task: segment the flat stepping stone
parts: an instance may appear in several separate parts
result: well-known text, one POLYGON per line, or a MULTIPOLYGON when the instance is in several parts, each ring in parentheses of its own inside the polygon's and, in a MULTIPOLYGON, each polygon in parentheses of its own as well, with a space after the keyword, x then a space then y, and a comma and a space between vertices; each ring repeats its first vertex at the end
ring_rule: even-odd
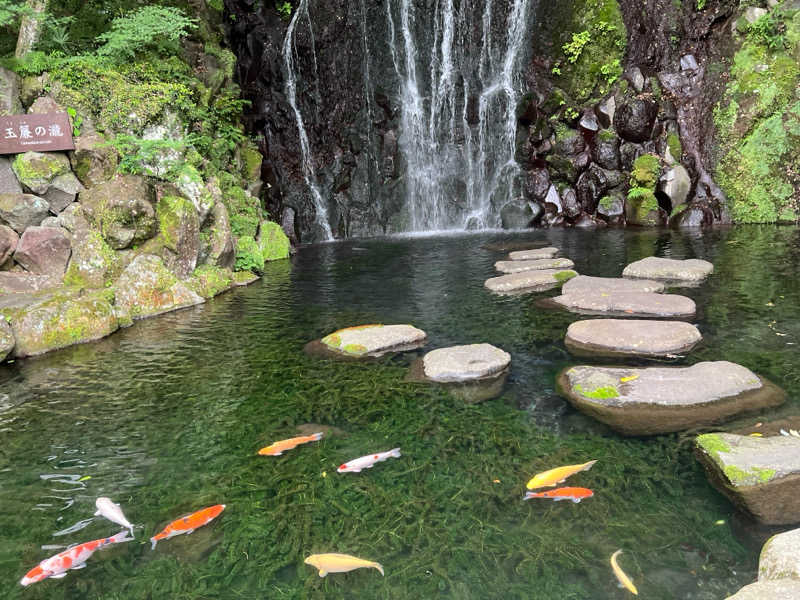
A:
POLYGON ((609 278, 580 275, 566 282, 562 288, 562 294, 568 294, 589 292, 606 293, 631 292, 652 292, 657 293, 662 292, 666 289, 664 283, 652 280, 640 280, 620 278, 609 278))
POLYGON ((555 258, 559 252, 559 249, 554 247, 529 249, 510 252, 509 256, 509 260, 514 261, 521 261, 542 259, 555 258))
POLYGON ((763 546, 759 560, 758 581, 778 580, 787 577, 800 580, 800 529, 795 529, 774 535, 763 546))
POLYGON ((713 433, 697 436, 695 454, 705 469, 710 482, 739 508, 753 516, 759 522, 769 525, 782 525, 800 522, 800 438, 779 435, 770 437, 745 436, 729 433, 713 433))
POLYGON ((691 283, 699 283, 714 271, 713 264, 705 260, 693 259, 680 260, 657 257, 648 257, 627 265, 623 272, 623 277, 686 282, 691 283))
POLYGON ((779 580, 758 582, 745 586, 732 596, 730 596, 725 600, 797 600, 800 596, 800 580, 785 578, 779 580))
POLYGON ((313 342, 305 348, 312 353, 316 350, 324 350, 335 356, 354 358, 377 357, 390 352, 403 351, 419 348, 426 342, 426 332, 407 324, 395 325, 369 324, 340 329, 324 337, 318 341, 318 346, 313 342))
POLYGON ((431 351, 423 357, 424 376, 435 382, 461 382, 479 379, 496 375, 508 368, 511 361, 510 354, 487 343, 442 348, 431 351))
POLYGON ((484 286, 495 293, 519 293, 549 290, 559 286, 578 274, 573 270, 557 270, 548 269, 544 270, 530 270, 487 279, 484 286))
POLYGON ((566 258, 543 258, 545 259, 499 261, 494 264, 496 270, 503 273, 514 273, 531 270, 547 270, 570 269, 574 266, 574 262, 566 258))
POLYGON ((721 421, 743 413, 780 405, 786 397, 781 389, 744 367, 727 361, 700 362, 689 367, 612 367, 578 366, 565 369, 557 376, 557 386, 560 394, 578 409, 625 435, 652 435, 684 430, 721 421))
POLYGON ((692 299, 680 295, 643 292, 579 292, 566 294, 549 299, 547 303, 578 313, 617 316, 642 317, 685 318, 695 316, 696 306, 692 299))
POLYGON ((698 329, 692 324, 676 321, 632 320, 610 319, 594 319, 574 322, 568 327, 565 343, 570 352, 579 356, 597 356, 659 358, 671 358, 689 351, 703 338, 698 329))

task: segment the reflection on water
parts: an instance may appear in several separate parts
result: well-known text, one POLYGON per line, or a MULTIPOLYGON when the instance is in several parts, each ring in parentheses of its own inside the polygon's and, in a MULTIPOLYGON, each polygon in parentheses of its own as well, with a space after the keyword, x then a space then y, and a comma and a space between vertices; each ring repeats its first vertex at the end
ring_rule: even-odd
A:
POLYGON ((95 554, 86 569, 24 589, 26 598, 494 598, 622 598, 607 562, 612 551, 624 547, 623 565, 645 598, 717 600, 755 578, 756 554, 738 544, 727 527, 732 507, 709 487, 691 455, 691 436, 623 439, 571 409, 554 392, 554 375, 573 361, 562 343, 565 328, 579 316, 536 307, 536 296, 496 297, 482 287, 504 253, 487 249, 486 244, 519 242, 559 246, 583 274, 617 277, 627 263, 649 255, 712 260, 716 274, 702 287, 678 291, 696 300, 704 343, 683 362, 725 359, 743 364, 787 389, 790 401, 771 416, 795 414, 800 381, 797 265, 800 261, 800 233, 796 228, 744 227, 703 234, 653 230, 563 231, 361 240, 303 248, 291 261, 269 265, 264 280, 199 306, 145 321, 98 342, 0 366, 0 587, 8 598, 23 598, 18 580, 29 568, 66 545, 116 533, 118 527, 93 515, 97 496, 113 497, 137 527, 137 542, 95 554), (437 386, 405 382, 407 368, 423 350, 366 364, 316 360, 302 353, 303 344, 344 326, 373 322, 414 324, 429 333, 428 349, 486 341, 512 353, 512 369, 501 398, 470 406, 437 386), (596 496, 582 503, 522 503, 525 480, 539 470, 598 458, 597 466, 574 483, 593 488, 596 496), (385 579, 360 571, 321 579, 301 561, 310 553, 339 551, 377 559, 387 568, 385 579), (175 517, 217 503, 227 503, 227 512, 208 528, 164 542, 152 553, 146 539, 175 517), (257 448, 296 434, 308 422, 330 427, 338 433, 277 458, 255 456, 257 448), (402 448, 404 457, 348 478, 334 472, 342 461, 394 445, 402 448))

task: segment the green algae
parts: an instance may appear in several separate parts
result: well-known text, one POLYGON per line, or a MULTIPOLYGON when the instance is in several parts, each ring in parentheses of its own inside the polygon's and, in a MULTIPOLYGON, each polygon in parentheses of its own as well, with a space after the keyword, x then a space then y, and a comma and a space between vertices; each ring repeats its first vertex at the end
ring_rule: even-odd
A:
POLYGON ((743 486, 754 485, 770 481, 774 476, 776 472, 772 469, 754 467, 748 471, 732 465, 727 465, 722 469, 725 475, 731 483, 737 486, 743 486))
POLYGON ((577 276, 579 274, 575 271, 571 270, 563 270, 555 273, 553 276, 556 281, 563 284, 565 282, 577 276))
POLYGON ((696 438, 697 445, 703 449, 707 453, 716 461, 718 461, 717 453, 722 452, 728 453, 731 449, 722 439, 718 434, 702 434, 696 438))
POLYGON ((619 392, 614 386, 601 386, 590 390, 584 389, 580 384, 574 385, 572 389, 579 394, 587 398, 596 399, 609 399, 619 397, 619 392))
POLYGON ((362 355, 366 353, 367 349, 364 345, 355 343, 345 344, 341 349, 342 351, 348 354, 357 355, 362 355))

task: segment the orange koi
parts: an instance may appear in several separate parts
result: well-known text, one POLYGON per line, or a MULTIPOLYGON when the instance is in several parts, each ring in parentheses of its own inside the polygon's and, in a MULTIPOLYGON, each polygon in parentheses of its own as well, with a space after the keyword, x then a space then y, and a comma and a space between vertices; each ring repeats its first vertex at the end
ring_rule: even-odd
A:
POLYGON ((201 510, 184 517, 178 519, 170 523, 158 534, 150 538, 152 544, 151 549, 155 549, 157 542, 163 539, 168 539, 183 534, 191 534, 194 530, 207 524, 217 517, 226 507, 222 504, 218 504, 201 510))
POLYGON ((593 491, 589 489, 580 487, 565 487, 542 492, 526 492, 524 499, 537 498, 550 498, 555 501, 566 500, 571 500, 575 503, 578 503, 582 500, 593 496, 593 491))
POLYGON ((262 448, 258 451, 258 455, 278 456, 282 455, 284 451, 290 450, 299 445, 315 441, 319 441, 323 436, 323 432, 319 432, 306 436, 300 436, 275 442, 269 446, 262 448))

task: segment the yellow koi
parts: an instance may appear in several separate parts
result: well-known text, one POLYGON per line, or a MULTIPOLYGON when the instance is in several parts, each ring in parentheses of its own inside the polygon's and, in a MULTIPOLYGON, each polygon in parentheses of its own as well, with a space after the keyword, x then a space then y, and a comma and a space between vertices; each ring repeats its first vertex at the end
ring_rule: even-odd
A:
POLYGON ((617 556, 622 553, 621 549, 613 553, 611 557, 610 562, 614 574, 620 583, 620 585, 635 595, 638 595, 638 591, 630 578, 622 571, 617 562, 617 556))
POLYGON ((536 474, 527 484, 528 489, 534 489, 544 487, 554 487, 555 485, 564 481, 570 476, 576 473, 589 470, 597 461, 593 460, 586 463, 576 465, 572 465, 560 467, 536 474))
POLYGON ((383 567, 379 563, 358 558, 347 554, 332 553, 316 554, 307 557, 303 562, 318 569, 320 577, 324 577, 329 573, 347 572, 356 569, 364 567, 376 568, 384 576, 383 567))

